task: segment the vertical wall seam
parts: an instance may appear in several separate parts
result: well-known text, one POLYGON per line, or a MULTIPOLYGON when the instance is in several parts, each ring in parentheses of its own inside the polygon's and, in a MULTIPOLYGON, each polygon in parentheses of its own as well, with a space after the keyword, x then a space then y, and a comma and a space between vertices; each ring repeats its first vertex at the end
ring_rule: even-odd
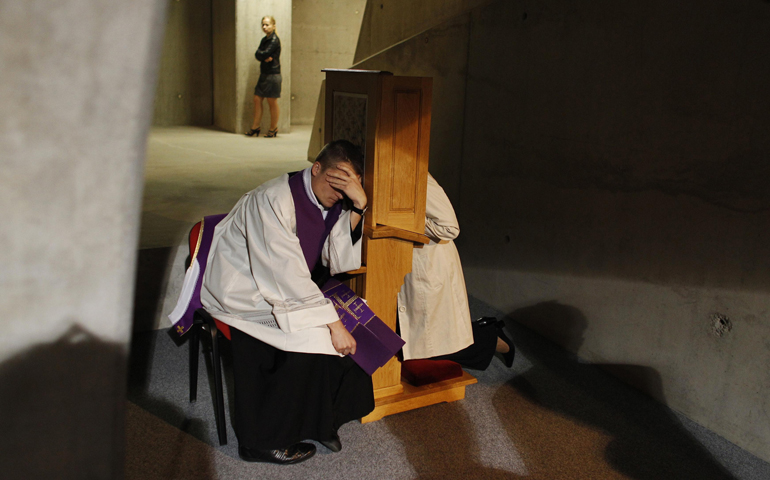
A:
MULTIPOLYGON (((464 217, 463 198, 463 187, 462 189, 464 171, 465 155, 466 125, 466 116, 468 101, 468 84, 470 68, 470 58, 471 42, 473 26, 473 13, 475 9, 467 13, 468 17, 468 34, 466 52, 466 70, 464 82, 464 98, 462 114, 461 140, 460 151, 460 157, 458 187, 458 194, 457 198, 459 210, 458 222, 462 225, 464 217)), ((456 213, 458 211, 456 207, 456 213)))

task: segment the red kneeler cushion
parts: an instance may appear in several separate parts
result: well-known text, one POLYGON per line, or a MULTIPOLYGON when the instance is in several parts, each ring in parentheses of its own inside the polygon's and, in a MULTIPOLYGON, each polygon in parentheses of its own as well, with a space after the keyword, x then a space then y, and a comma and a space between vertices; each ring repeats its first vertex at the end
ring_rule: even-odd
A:
POLYGON ((401 362, 401 375, 408 383, 414 386, 419 386, 442 381, 462 376, 463 372, 462 367, 458 363, 448 360, 439 360, 420 359, 416 360, 409 360, 401 362))

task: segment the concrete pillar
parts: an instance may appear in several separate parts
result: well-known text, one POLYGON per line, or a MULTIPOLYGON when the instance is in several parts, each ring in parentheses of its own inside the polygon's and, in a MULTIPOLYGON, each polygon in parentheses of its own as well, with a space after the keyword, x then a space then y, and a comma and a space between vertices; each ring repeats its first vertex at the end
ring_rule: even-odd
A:
MULTIPOLYGON (((283 0, 214 0, 214 122, 216 126, 231 132, 244 132, 250 128, 253 116, 253 93, 259 74, 259 62, 254 58, 254 54, 264 34, 261 29, 261 20, 264 15, 271 15, 276 19, 277 33, 281 41, 282 49, 281 55, 282 95, 278 103, 280 110, 279 132, 289 133, 291 121, 291 41, 292 7, 291 2, 283 0)), ((270 119, 267 103, 263 102, 264 111, 262 125, 263 133, 268 130, 270 119)))
POLYGON ((212 0, 173 0, 168 2, 167 20, 154 105, 153 125, 160 126, 193 125, 206 126, 212 125, 212 0))
POLYGON ((105 0, 5 0, 0 3, 0 102, 4 109, 0 121, 0 209, 4 214, 0 237, 0 403, 0 462, 3 478, 122 478, 126 361, 131 329, 131 315, 146 135, 151 120, 153 93, 164 22, 165 2, 105 0))

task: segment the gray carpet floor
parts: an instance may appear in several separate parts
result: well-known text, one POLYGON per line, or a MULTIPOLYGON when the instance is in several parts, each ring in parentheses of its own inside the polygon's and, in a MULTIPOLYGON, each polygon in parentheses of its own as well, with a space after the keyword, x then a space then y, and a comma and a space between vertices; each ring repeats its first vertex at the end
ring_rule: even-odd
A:
MULTIPOLYGON (((293 467, 245 463, 237 457, 237 441, 230 423, 232 380, 225 365, 228 445, 218 445, 209 380, 210 364, 200 363, 198 401, 188 403, 188 344, 177 345, 165 331, 137 333, 132 346, 128 401, 126 474, 128 479, 247 479, 517 479, 598 479, 675 480, 770 479, 770 465, 619 381, 595 366, 586 364, 531 331, 506 318, 506 327, 518 347, 514 368, 508 369, 496 358, 486 371, 470 371, 479 381, 468 388, 465 400, 432 406, 392 416, 364 425, 354 421, 340 428, 343 450, 333 454, 319 444, 317 456, 293 467)), ((503 318, 502 314, 471 298, 473 316, 491 315, 503 318)))

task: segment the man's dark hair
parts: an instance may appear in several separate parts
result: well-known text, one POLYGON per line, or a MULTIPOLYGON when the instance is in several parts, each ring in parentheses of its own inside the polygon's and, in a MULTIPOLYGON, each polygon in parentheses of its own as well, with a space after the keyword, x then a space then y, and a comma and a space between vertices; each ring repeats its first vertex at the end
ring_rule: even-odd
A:
POLYGON ((320 163, 323 171, 329 168, 340 162, 347 162, 351 163, 355 171, 359 175, 363 175, 364 165, 363 156, 360 149, 352 143, 346 140, 335 140, 325 145, 316 158, 315 161, 320 163))

